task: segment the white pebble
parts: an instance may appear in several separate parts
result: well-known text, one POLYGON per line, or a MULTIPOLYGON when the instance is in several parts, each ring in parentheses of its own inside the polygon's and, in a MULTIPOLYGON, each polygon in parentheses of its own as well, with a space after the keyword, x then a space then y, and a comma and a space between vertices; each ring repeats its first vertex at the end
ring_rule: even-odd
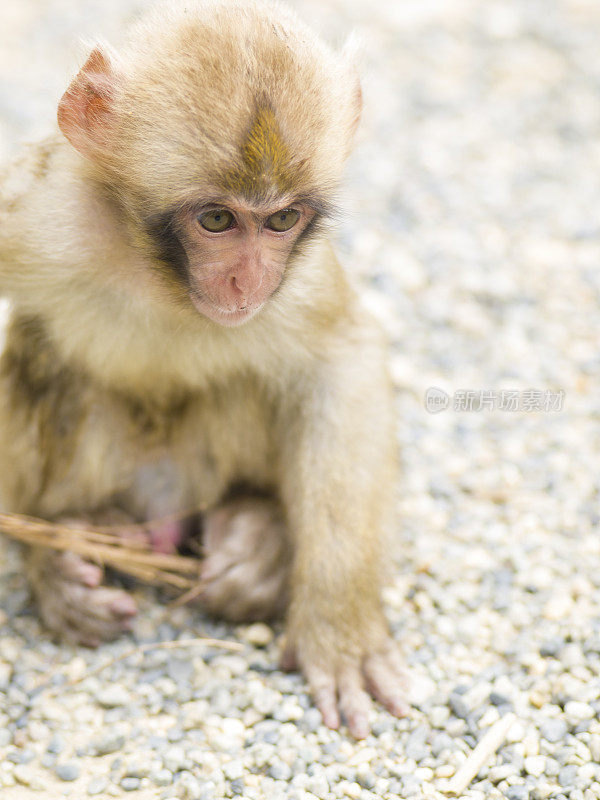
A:
POLYGON ((567 716, 570 721, 575 723, 584 720, 593 718, 595 714, 593 707, 586 703, 575 701, 568 701, 565 706, 564 709, 567 716))
POLYGON ((241 637, 250 644, 256 647, 266 647, 274 640, 274 633, 270 627, 263 623, 256 623, 239 630, 241 637))
POLYGON ((535 777, 540 777, 544 772, 546 764, 546 760, 544 756, 530 756, 524 759, 524 763, 525 771, 529 774, 535 777))

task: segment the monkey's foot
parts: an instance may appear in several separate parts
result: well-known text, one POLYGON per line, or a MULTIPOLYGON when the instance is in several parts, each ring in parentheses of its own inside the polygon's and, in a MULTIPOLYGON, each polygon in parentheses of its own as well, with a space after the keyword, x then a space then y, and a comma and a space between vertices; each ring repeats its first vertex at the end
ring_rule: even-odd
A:
POLYGON ((204 558, 201 580, 205 586, 199 600, 209 612, 235 622, 263 620, 281 616, 287 604, 287 587, 290 558, 290 550, 279 509, 274 502, 260 498, 250 497, 232 500, 206 515, 204 522, 203 544, 204 558))
POLYGON ((136 603, 129 594, 122 590, 101 585, 103 569, 73 553, 56 553, 37 548, 28 553, 28 570, 33 591, 37 598, 41 618, 47 627, 68 642, 94 647, 99 645, 101 641, 115 638, 130 627, 130 621, 137 611, 136 603))
POLYGON ((370 730, 369 715, 371 708, 371 696, 381 703, 389 712, 398 717, 406 716, 409 707, 406 700, 407 682, 403 662, 395 642, 388 635, 383 646, 374 652, 366 653, 359 657, 355 656, 334 654, 333 659, 325 648, 321 658, 307 658, 299 646, 287 646, 282 658, 282 667, 288 670, 301 668, 307 680, 317 706, 321 712, 324 724, 329 728, 338 729, 343 718, 351 734, 358 739, 366 738, 370 730))

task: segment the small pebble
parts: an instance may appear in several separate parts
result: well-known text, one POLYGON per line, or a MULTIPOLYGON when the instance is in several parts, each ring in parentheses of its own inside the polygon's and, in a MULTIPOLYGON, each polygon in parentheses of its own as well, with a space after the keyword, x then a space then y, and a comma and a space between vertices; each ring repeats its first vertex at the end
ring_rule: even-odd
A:
POLYGON ((505 797, 509 800, 527 800, 530 796, 529 790, 526 786, 522 785, 513 785, 508 788, 505 793, 505 797))
POLYGON ((241 634, 243 639, 255 647, 266 647, 272 642, 274 637, 273 630, 267 625, 263 623, 255 623, 253 624, 241 629, 241 634))
POLYGON ((112 708, 129 705, 131 701, 131 695, 124 687, 117 684, 104 687, 96 694, 96 698, 99 704, 106 708, 112 708))
POLYGON ((457 694, 451 694, 448 703, 454 715, 460 719, 465 719, 469 716, 470 710, 467 704, 461 696, 457 694))
POLYGON ((300 726, 309 733, 315 733, 319 728, 322 723, 322 717, 320 711, 316 708, 313 707, 306 710, 300 722, 300 726))
POLYGON ((10 752, 7 756, 7 760, 15 764, 27 764, 35 758, 35 754, 32 750, 28 749, 23 749, 21 750, 14 750, 10 752))
POLYGON ((12 773, 17 782, 22 785, 27 786, 35 790, 39 790, 44 788, 44 782, 40 780, 39 776, 29 767, 25 765, 16 765, 12 773))
POLYGON ((175 772, 189 768, 190 762, 185 753, 184 749, 178 746, 172 746, 166 750, 163 756, 163 760, 164 766, 172 772, 175 772))
POLYGON ((168 660, 167 668, 168 676, 177 684, 185 683, 190 681, 194 672, 194 667, 192 661, 188 659, 178 658, 173 657, 168 660))
POLYGON ((568 787, 573 785, 577 777, 577 767, 574 765, 568 765, 561 768, 558 774, 558 783, 563 787, 568 787))
POLYGON ((244 773, 244 762, 240 759, 235 759, 226 763, 223 767, 223 773, 228 780, 234 780, 242 777, 244 773))
POLYGON ((73 762, 64 762, 64 763, 57 765, 55 771, 56 775, 62 780, 68 782, 77 780, 79 778, 81 771, 80 764, 73 762))
POLYGON ((274 780, 287 781, 291 779, 292 775, 292 771, 290 767, 286 764, 280 761, 277 761, 269 767, 268 773, 274 780))
POLYGON ((550 720, 545 720, 540 726, 540 735, 549 742, 554 743, 564 740, 567 733, 567 725, 565 721, 561 719, 552 719, 550 720))
POLYGON ((92 750, 99 756, 103 756, 115 752, 121 751, 125 744, 125 737, 121 734, 109 731, 92 743, 92 750))
POLYGON ((596 713, 593 707, 586 703, 574 701, 570 701, 565 704, 564 710, 570 722, 575 723, 595 717, 596 713))
POLYGON ((134 791, 140 788, 141 779, 134 777, 124 777, 120 783, 121 788, 125 791, 134 791))
POLYGON ((546 759, 542 756, 530 756, 524 759, 524 768, 527 773, 535 777, 540 777, 544 772, 546 765, 546 759))
POLYGON ((172 783, 173 779, 173 773, 167 769, 163 768, 153 772, 151 772, 149 776, 153 783, 158 786, 168 786, 172 783))
POLYGON ((48 769, 54 769, 58 757, 51 753, 45 752, 40 757, 40 764, 44 767, 48 769))
POLYGON ((108 786, 108 781, 104 778, 93 778, 89 783, 87 787, 87 791, 88 795, 93 796, 104 793, 108 786))
POLYGON ((557 657, 564 645, 564 640, 558 637, 554 637, 545 641, 540 647, 540 655, 547 657, 557 657))
POLYGON ((49 753, 57 755, 63 752, 65 747, 65 743, 62 737, 54 735, 47 746, 46 751, 49 753))

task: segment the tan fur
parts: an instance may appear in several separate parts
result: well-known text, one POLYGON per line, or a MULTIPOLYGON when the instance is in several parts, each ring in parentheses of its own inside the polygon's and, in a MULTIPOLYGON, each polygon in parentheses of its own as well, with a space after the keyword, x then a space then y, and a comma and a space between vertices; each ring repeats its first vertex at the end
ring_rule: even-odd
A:
MULTIPOLYGON (((340 677, 349 664, 375 685, 373 692, 391 708, 398 709, 369 673, 369 659, 388 658, 389 643, 380 602, 384 532, 388 524, 396 469, 392 402, 382 339, 322 235, 288 263, 282 284, 260 312, 241 328, 223 328, 198 314, 183 289, 155 258, 140 219, 217 191, 229 177, 254 171, 268 188, 260 202, 275 198, 283 206, 298 194, 333 199, 358 117, 358 89, 352 66, 318 40, 289 11, 252 2, 191 2, 154 12, 134 30, 121 54, 93 59, 110 70, 108 100, 92 107, 105 139, 92 141, 93 157, 84 160, 61 136, 40 144, 8 168, 0 181, 0 290, 13 300, 14 311, 0 371, 0 491, 5 508, 52 518, 88 514, 115 505, 138 519, 218 504, 233 484, 245 482, 280 495, 294 552, 288 632, 290 649, 307 674, 329 725, 336 717, 318 688, 319 674, 340 677)), ((361 701, 345 698, 339 700, 356 732, 364 730, 361 701)), ((75 81, 64 101, 80 95, 75 81)), ((63 108, 64 130, 71 124, 63 108)))
POLYGON ((264 195, 268 193, 268 182, 272 178, 280 194, 293 192, 301 172, 299 166, 292 163, 291 154, 282 139, 277 120, 272 110, 268 108, 259 108, 242 147, 242 164, 225 174, 221 182, 225 189, 236 194, 264 195))

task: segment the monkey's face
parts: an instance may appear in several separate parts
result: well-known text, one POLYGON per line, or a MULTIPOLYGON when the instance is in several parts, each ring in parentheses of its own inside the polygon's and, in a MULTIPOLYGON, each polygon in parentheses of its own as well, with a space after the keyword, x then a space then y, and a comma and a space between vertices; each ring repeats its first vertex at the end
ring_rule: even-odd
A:
POLYGON ((190 210, 183 211, 174 222, 178 239, 185 253, 184 263, 179 267, 184 271, 190 299, 199 312, 213 321, 226 326, 234 326, 244 323, 257 313, 279 286, 292 248, 316 214, 307 204, 295 203, 286 206, 256 208, 230 202, 226 204, 212 202, 190 210))
POLYGON ((67 139, 92 166, 95 181, 101 185, 128 227, 129 240, 148 258, 153 295, 189 313, 194 309, 216 323, 232 327, 252 318, 276 291, 300 244, 324 233, 318 222, 335 213, 335 196, 361 111, 360 86, 351 64, 318 42, 292 18, 275 21, 260 3, 243 3, 239 13, 225 0, 215 28, 213 2, 190 4, 190 12, 155 27, 141 26, 121 56, 96 47, 59 102, 58 125, 67 139))

